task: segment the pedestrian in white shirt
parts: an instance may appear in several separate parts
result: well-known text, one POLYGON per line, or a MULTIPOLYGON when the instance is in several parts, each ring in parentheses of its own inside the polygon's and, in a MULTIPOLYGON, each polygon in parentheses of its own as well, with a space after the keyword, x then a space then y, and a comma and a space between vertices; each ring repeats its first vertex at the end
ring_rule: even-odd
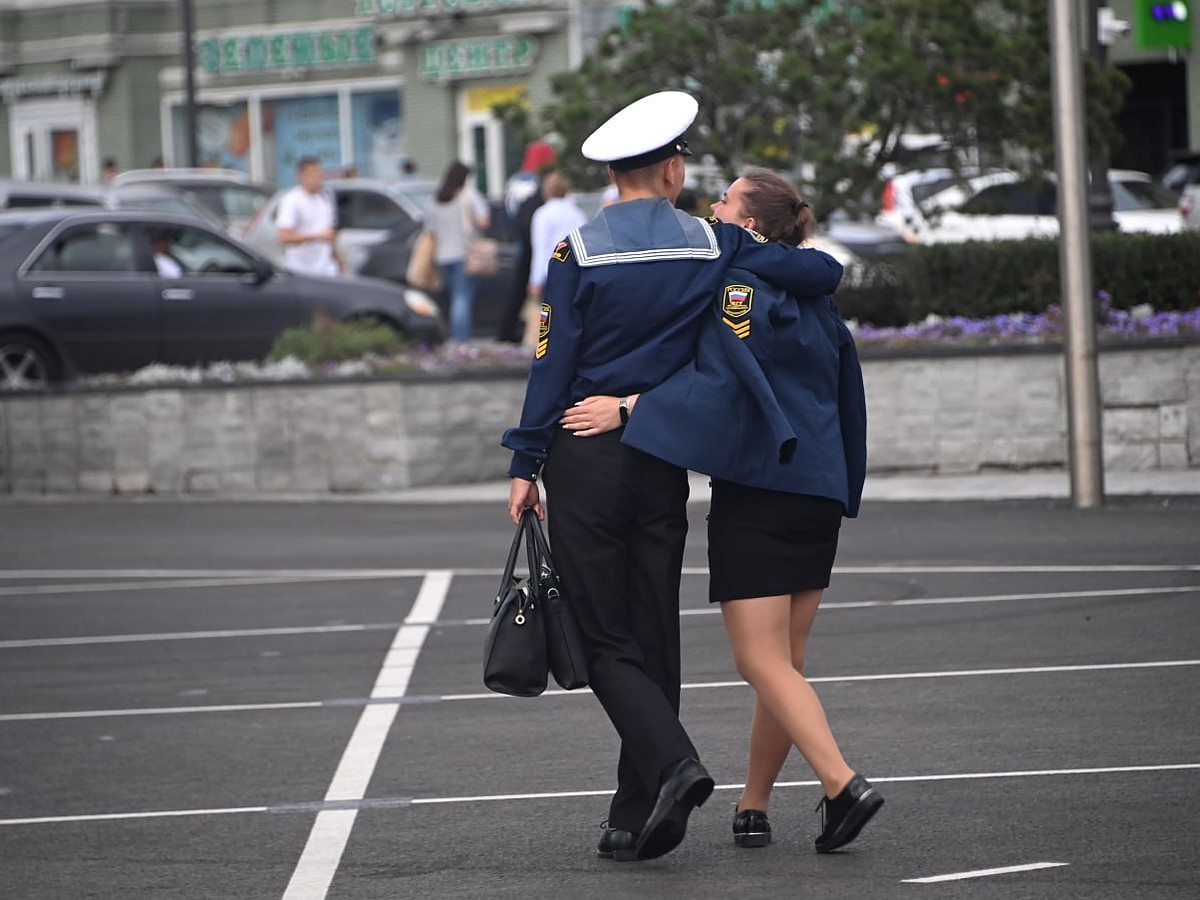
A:
POLYGON ((305 156, 297 164, 298 185, 287 192, 281 200, 276 217, 276 224, 280 241, 284 248, 284 264, 289 270, 305 274, 336 276, 342 271, 342 264, 335 245, 337 224, 335 202, 330 192, 323 189, 324 173, 319 159, 314 156, 305 156))
POLYGON ((570 194, 571 182, 562 172, 554 171, 545 174, 542 185, 542 192, 545 202, 533 213, 531 225, 531 261, 525 313, 525 346, 535 347, 538 322, 536 307, 542 295, 551 257, 558 243, 566 238, 568 234, 585 223, 588 218, 570 194))

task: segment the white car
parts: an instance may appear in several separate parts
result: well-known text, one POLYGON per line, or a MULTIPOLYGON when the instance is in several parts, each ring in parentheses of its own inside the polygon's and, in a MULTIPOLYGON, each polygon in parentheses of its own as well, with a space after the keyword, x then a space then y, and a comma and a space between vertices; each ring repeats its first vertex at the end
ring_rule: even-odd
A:
MULTIPOLYGON (((913 223, 916 242, 925 244, 959 242, 974 240, 1015 240, 1058 237, 1059 229, 1057 214, 1057 187, 1053 179, 1032 183, 1011 172, 997 172, 970 179, 966 187, 954 186, 926 199, 913 223)), ((1173 197, 1146 173, 1116 169, 1108 172, 1113 198, 1113 216, 1119 231, 1163 234, 1180 232, 1183 227, 1183 219, 1173 197)))
POLYGON ((876 223, 899 232, 909 241, 916 241, 916 226, 921 217, 948 205, 960 205, 967 195, 960 193, 948 192, 949 188, 959 187, 980 176, 1009 172, 1009 170, 968 168, 957 170, 947 167, 938 167, 903 172, 892 176, 885 182, 880 201, 880 210, 875 219, 876 223))

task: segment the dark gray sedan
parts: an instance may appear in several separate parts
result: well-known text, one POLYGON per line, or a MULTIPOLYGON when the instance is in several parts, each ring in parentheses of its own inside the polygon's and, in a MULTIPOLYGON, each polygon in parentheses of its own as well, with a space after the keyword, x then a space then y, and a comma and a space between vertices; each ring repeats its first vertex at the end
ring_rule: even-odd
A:
POLYGON ((140 212, 52 209, 0 214, 0 388, 34 387, 80 374, 128 371, 156 362, 189 366, 216 360, 261 360, 284 329, 309 325, 318 311, 337 321, 373 317, 415 342, 436 343, 444 340, 447 331, 433 301, 424 293, 373 279, 304 277, 278 268, 238 242, 194 219, 140 212))

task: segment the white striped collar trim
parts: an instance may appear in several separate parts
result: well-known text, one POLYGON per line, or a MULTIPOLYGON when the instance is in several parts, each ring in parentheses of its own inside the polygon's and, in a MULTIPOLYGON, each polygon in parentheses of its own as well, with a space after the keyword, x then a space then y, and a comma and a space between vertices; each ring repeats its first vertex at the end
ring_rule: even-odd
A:
POLYGON ((590 267, 623 263, 651 261, 693 259, 704 259, 709 260, 719 258, 721 251, 714 233, 710 225, 702 219, 697 219, 707 241, 707 246, 695 247, 690 246, 592 254, 588 252, 580 227, 576 229, 567 236, 576 254, 577 264, 582 267, 590 267))

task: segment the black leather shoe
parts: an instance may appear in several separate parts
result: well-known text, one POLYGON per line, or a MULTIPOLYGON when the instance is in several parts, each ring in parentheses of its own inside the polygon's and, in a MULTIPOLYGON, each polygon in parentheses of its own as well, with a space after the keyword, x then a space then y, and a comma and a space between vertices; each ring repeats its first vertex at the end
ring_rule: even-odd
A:
POLYGON ((635 848, 637 837, 631 832, 620 829, 607 827, 607 822, 602 824, 603 832, 597 848, 597 856, 620 862, 634 861, 636 859, 635 848))
POLYGON ((771 831, 766 812, 758 809, 748 809, 735 812, 732 825, 735 846, 746 848, 754 848, 766 846, 771 843, 771 831))
POLYGON ((822 832, 815 842, 816 851, 820 853, 830 852, 848 844, 856 838, 862 829, 884 803, 884 798, 865 778, 856 774, 842 791, 834 798, 823 797, 817 808, 822 811, 822 832))
POLYGON ((687 821, 692 810, 704 804, 714 789, 714 781, 698 760, 688 758, 677 764, 662 783, 656 803, 641 832, 636 845, 636 857, 641 860, 656 858, 668 853, 681 843, 686 833, 687 821))

